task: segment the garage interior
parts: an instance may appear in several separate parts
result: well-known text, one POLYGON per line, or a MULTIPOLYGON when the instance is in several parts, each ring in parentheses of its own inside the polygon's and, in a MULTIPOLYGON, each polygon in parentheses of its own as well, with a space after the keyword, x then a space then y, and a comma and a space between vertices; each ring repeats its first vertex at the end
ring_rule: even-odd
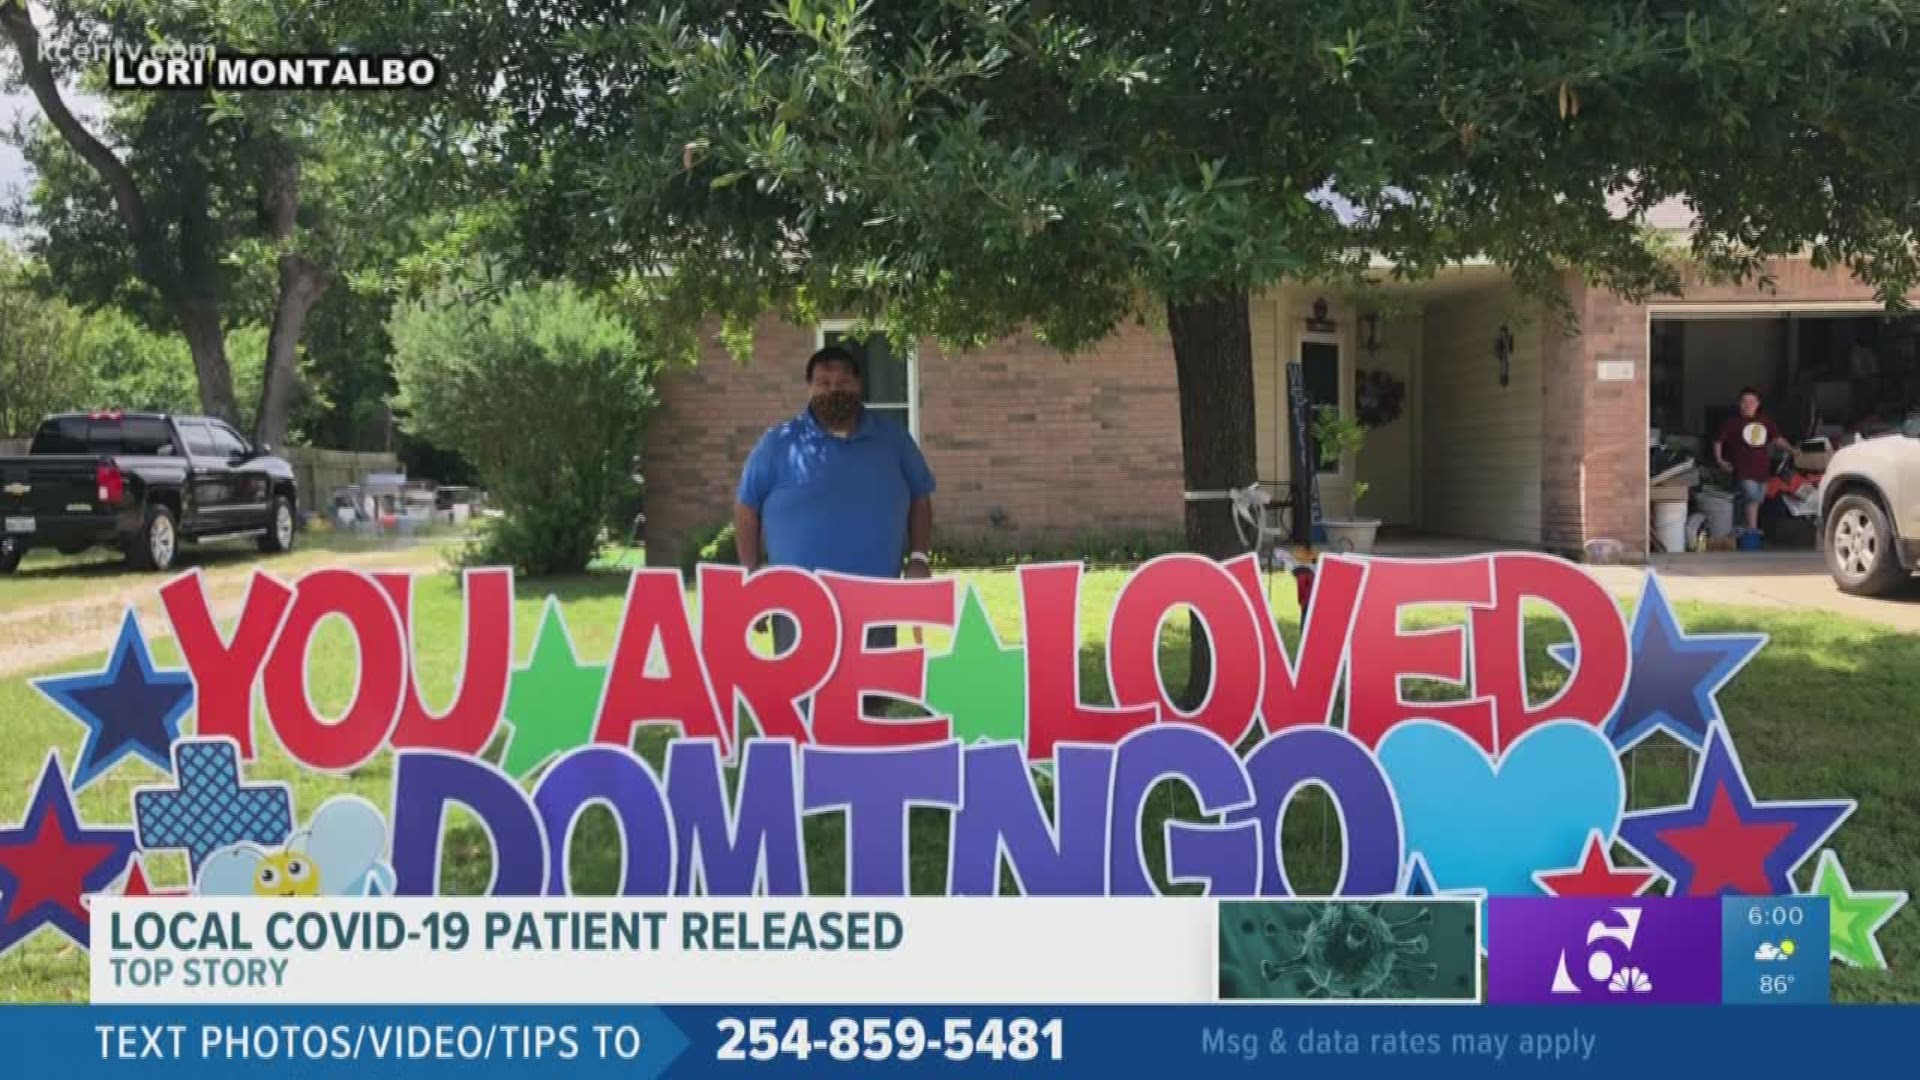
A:
POLYGON ((1650 542, 1656 551, 1814 548, 1818 526, 1817 487, 1831 451, 1860 436, 1898 428, 1920 405, 1920 315, 1871 312, 1797 311, 1760 314, 1654 314, 1650 329, 1650 542), (1713 443, 1745 386, 1760 391, 1764 411, 1798 451, 1788 456, 1776 450, 1757 537, 1742 536, 1744 522, 1734 504, 1732 477, 1715 465, 1713 443))

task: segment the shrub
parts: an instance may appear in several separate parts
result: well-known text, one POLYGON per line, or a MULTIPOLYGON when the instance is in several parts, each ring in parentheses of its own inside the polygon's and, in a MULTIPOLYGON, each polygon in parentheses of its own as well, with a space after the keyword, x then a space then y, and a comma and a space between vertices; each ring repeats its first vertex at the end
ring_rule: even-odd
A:
POLYGON ((960 537, 937 543, 933 558, 934 568, 941 570, 1014 566, 1043 562, 1082 561, 1094 565, 1133 566, 1163 554, 1187 550, 1183 535, 1177 532, 1137 532, 1087 535, 1076 540, 1015 544, 1002 537, 988 536, 960 537))
POLYGON ((660 362, 611 306, 566 284, 551 283, 512 289, 493 301, 477 304, 410 303, 397 309, 391 324, 398 405, 408 431, 459 452, 472 464, 504 515, 486 527, 475 555, 483 562, 511 565, 531 575, 583 572, 600 548, 604 525, 631 491, 644 420, 655 400, 651 383, 660 362))
POLYGON ((702 563, 736 565, 738 561, 735 545, 735 529, 731 520, 702 528, 689 535, 680 554, 680 568, 684 578, 690 582, 694 579, 697 566, 702 563))

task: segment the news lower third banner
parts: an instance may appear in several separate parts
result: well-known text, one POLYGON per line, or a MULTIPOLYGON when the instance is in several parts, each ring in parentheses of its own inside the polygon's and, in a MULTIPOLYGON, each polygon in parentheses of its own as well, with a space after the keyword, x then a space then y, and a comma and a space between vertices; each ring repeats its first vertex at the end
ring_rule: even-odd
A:
POLYGON ((267 996, 280 1003, 713 1003, 742 997, 797 1003, 884 1000, 906 1003, 990 1003, 1017 999, 1061 1003, 1211 1002, 1216 998, 1216 901, 1172 898, 928 898, 484 899, 414 898, 282 900, 101 897, 96 905, 90 988, 93 1002, 132 1004, 251 1004, 267 996))
POLYGON ((257 1078, 262 1068, 306 1080, 334 1077, 543 1077, 884 1074, 910 1069, 1062 1076, 1273 1075, 1289 1066, 1350 1076, 1633 1075, 1706 1067, 1763 1071, 1880 1064, 1920 1017, 1920 1008, 1826 1005, 1828 909, 1808 897, 1574 899, 1422 897, 1251 900, 1194 898, 351 898, 291 900, 99 897, 93 906, 92 1005, 0 1008, 0 1031, 19 1076, 257 1078))

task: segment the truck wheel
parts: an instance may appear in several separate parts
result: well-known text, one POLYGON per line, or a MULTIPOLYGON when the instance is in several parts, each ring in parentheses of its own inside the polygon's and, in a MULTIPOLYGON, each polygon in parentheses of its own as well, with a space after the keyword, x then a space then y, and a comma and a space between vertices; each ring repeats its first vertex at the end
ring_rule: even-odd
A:
POLYGON ((125 541, 126 560, 133 569, 163 571, 170 569, 177 555, 179 540, 175 517, 170 509, 162 505, 154 505, 147 508, 141 530, 125 541))
POLYGON ((1904 583, 1907 576, 1893 547, 1896 541, 1887 516, 1875 500, 1863 494, 1847 494, 1837 501, 1827 519, 1825 546, 1830 573, 1840 590, 1851 595, 1878 597, 1889 595, 1904 583))
POLYGON ((0 540, 0 575, 14 572, 22 560, 26 552, 25 546, 12 539, 0 540))
POLYGON ((295 516, 293 507, 285 496, 276 496, 272 504, 267 530, 258 540, 258 547, 262 552, 271 554, 288 552, 293 548, 295 540, 295 516))

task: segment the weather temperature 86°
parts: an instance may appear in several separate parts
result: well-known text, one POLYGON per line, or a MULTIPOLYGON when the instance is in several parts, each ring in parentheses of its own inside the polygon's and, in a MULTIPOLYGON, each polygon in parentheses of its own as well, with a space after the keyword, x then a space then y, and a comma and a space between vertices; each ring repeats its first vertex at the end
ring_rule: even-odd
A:
POLYGON ((1798 926, 1803 922, 1805 913, 1801 907, 1789 905, 1755 903, 1748 910, 1748 922, 1755 926, 1798 926))
POLYGON ((781 1057, 805 1061, 816 1054, 837 1061, 912 1061, 936 1055, 955 1062, 975 1059, 1058 1062, 1064 1059, 1063 1023, 1060 1019, 947 1017, 936 1031, 917 1017, 836 1017, 817 1029, 806 1016, 784 1021, 771 1017, 723 1018, 716 1023, 722 1042, 715 1055, 719 1061, 770 1061, 781 1057))

